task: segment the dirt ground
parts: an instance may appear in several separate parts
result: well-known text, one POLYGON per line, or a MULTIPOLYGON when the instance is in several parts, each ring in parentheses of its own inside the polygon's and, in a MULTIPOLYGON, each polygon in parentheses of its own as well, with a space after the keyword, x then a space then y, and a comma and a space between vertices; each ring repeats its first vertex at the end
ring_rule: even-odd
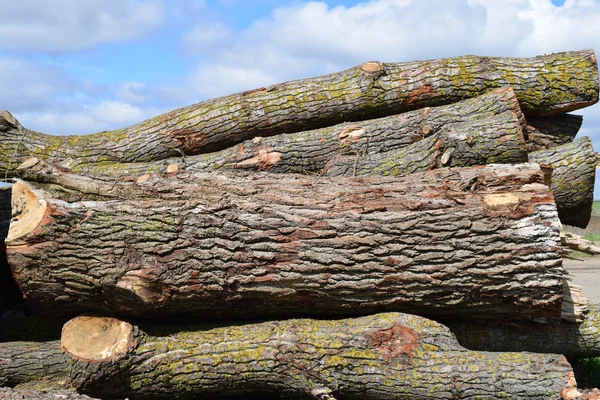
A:
MULTIPOLYGON (((567 271, 572 277, 573 282, 577 285, 582 286, 583 295, 588 298, 591 303, 600 304, 600 256, 593 257, 585 256, 575 255, 571 258, 564 258, 563 265, 567 271)), ((593 215, 586 229, 582 229, 568 226, 564 226, 565 231, 575 233, 582 236, 591 233, 600 234, 600 217, 593 215)))

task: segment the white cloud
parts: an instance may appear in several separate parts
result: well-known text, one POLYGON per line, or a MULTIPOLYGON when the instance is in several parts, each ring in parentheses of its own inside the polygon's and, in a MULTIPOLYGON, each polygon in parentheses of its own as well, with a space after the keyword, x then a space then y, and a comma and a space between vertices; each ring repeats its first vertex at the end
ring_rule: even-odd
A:
POLYGON ((25 49, 50 53, 59 53, 86 49, 102 43, 120 42, 139 37, 163 23, 164 10, 161 3, 157 1, 123 0, 58 0, 50 1, 28 0, 0 0, 1 21, 0 28, 0 47, 21 50, 25 49))
POLYGON ((199 52, 206 52, 230 44, 235 37, 235 33, 231 28, 220 22, 215 22, 211 23, 206 23, 195 25, 184 37, 185 46, 188 52, 192 53, 199 52))
POLYGON ((146 101, 146 97, 144 94, 144 89, 146 88, 146 84, 141 82, 126 82, 122 83, 117 91, 117 98, 124 101, 135 104, 141 104, 146 101))
POLYGON ((118 101, 106 101, 100 103, 91 110, 90 113, 96 120, 111 125, 109 126, 125 127, 141 121, 152 116, 149 110, 143 110, 130 104, 118 101))
POLYGON ((18 112, 25 109, 38 108, 46 107, 50 104, 56 104, 58 97, 65 93, 69 93, 75 90, 76 86, 75 82, 68 77, 61 71, 57 68, 41 64, 34 63, 24 60, 5 58, 0 58, 0 91, 3 95, 0 101, 0 108, 8 109, 14 112, 18 112))

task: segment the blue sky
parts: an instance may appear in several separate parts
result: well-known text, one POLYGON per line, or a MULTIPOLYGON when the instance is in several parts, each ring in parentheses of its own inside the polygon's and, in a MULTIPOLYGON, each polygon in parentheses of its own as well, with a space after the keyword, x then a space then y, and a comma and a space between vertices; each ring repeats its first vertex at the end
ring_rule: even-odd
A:
MULTIPOLYGON (((345 69, 368 60, 404 61, 474 54, 497 56, 532 56, 545 53, 590 48, 600 49, 600 0, 430 0, 312 1, 292 0, 0 0, 0 109, 8 109, 28 128, 55 134, 88 133, 130 125, 160 113, 205 99, 271 84, 345 69)), ((596 150, 600 148, 600 105, 575 112, 585 115, 581 134, 593 137, 596 150)))

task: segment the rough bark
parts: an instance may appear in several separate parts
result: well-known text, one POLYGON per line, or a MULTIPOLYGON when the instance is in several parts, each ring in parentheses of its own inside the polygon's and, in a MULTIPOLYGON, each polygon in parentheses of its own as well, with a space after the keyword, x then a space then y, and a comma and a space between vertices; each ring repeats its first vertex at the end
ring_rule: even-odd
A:
MULTIPOLYGON (((79 169, 85 174, 99 177, 106 176, 116 177, 139 176, 149 173, 183 170, 196 171, 219 169, 265 170, 277 173, 320 173, 331 159, 339 155, 364 155, 401 149, 424 140, 428 143, 436 143, 438 159, 446 148, 454 148, 467 153, 462 156, 462 164, 454 161, 453 165, 465 166, 495 162, 512 163, 525 162, 527 158, 524 142, 525 121, 514 92, 509 88, 495 90, 484 95, 446 106, 430 107, 393 116, 358 122, 351 122, 320 129, 264 138, 256 138, 218 152, 196 156, 171 158, 155 162, 100 165, 88 165, 79 169)), ((436 160, 430 157, 429 164, 436 165, 436 160)))
POLYGON ((599 83, 597 61, 592 49, 526 58, 500 58, 469 56, 445 59, 399 63, 369 62, 345 71, 309 79, 294 81, 202 102, 164 114, 128 128, 85 136, 51 136, 24 129, 9 112, 3 112, 0 121, 0 169, 9 171, 33 155, 74 169, 81 164, 152 161, 185 154, 189 155, 216 151, 257 136, 270 136, 285 132, 289 133, 329 126, 346 121, 360 121, 430 106, 442 105, 477 96, 496 88, 509 86, 513 88, 525 113, 536 115, 558 114, 591 105, 598 101, 599 83))
POLYGON ((0 400, 94 400, 93 398, 86 395, 78 394, 68 390, 51 390, 47 391, 31 390, 25 390, 5 388, 0 388, 0 400))
POLYGON ((500 352, 517 352, 554 353, 563 354, 568 357, 581 358, 600 357, 600 306, 590 306, 583 322, 579 323, 570 323, 564 322, 556 325, 529 323, 524 323, 513 321, 476 321, 464 319, 456 320, 443 320, 444 325, 448 326, 457 337, 458 341, 466 348, 473 350, 500 352))
POLYGON ((550 187, 554 195, 558 210, 560 220, 564 224, 585 228, 590 220, 594 196, 594 191, 596 168, 596 155, 589 137, 583 137, 571 143, 547 150, 530 153, 529 158, 530 162, 549 164, 553 169, 550 187))
MULTIPOLYGON (((232 319, 265 317, 358 315, 384 310, 398 310, 436 315, 469 315, 489 318, 500 315, 518 319, 556 320, 561 317, 564 272, 560 252, 559 223, 551 194, 537 165, 524 164, 436 170, 401 178, 334 179, 295 175, 183 174, 167 177, 152 177, 142 183, 114 183, 108 187, 90 185, 85 179, 81 184, 110 197, 110 201, 100 201, 98 197, 45 185, 53 194, 20 181, 14 187, 15 219, 7 240, 7 255, 15 278, 34 313, 53 314, 99 311, 158 318, 232 319), (75 196, 81 201, 69 203, 63 200, 75 196)), ((74 185, 75 174, 68 177, 74 185)))
POLYGON ((198 327, 165 335, 148 334, 124 322, 108 318, 79 317, 65 324, 61 340, 63 347, 73 360, 71 375, 73 385, 82 393, 127 396, 132 399, 145 398, 211 398, 219 396, 251 394, 269 394, 289 398, 340 399, 451 399, 482 398, 547 399, 574 398, 578 394, 571 367, 563 356, 542 354, 473 352, 462 348, 448 329, 442 325, 418 316, 393 313, 346 320, 292 320, 216 328, 198 327))
POLYGON ((68 375, 68 361, 61 350, 60 341, 52 341, 28 342, 24 341, 10 342, 0 342, 0 387, 5 386, 13 387, 20 384, 33 381, 46 380, 66 379, 68 375))
POLYGON ((548 117, 537 117, 527 116, 527 127, 525 131, 527 138, 527 142, 526 147, 529 152, 548 149, 572 142, 578 133, 583 121, 583 117, 579 115, 567 114, 548 117))

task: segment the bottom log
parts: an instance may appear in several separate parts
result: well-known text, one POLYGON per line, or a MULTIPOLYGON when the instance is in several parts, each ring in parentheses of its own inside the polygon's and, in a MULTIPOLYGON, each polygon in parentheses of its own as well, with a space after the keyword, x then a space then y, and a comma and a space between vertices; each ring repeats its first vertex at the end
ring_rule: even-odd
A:
POLYGON ((166 330, 155 326, 142 330, 125 322, 110 318, 78 317, 64 325, 61 341, 62 347, 72 358, 70 377, 73 385, 81 392, 102 397, 157 398, 202 398, 258 394, 291 398, 334 399, 461 399, 465 398, 558 399, 574 399, 580 397, 571 367, 563 356, 549 354, 476 352, 463 349, 445 326, 424 318, 405 314, 389 313, 360 318, 332 321, 302 319, 214 328, 166 330))

